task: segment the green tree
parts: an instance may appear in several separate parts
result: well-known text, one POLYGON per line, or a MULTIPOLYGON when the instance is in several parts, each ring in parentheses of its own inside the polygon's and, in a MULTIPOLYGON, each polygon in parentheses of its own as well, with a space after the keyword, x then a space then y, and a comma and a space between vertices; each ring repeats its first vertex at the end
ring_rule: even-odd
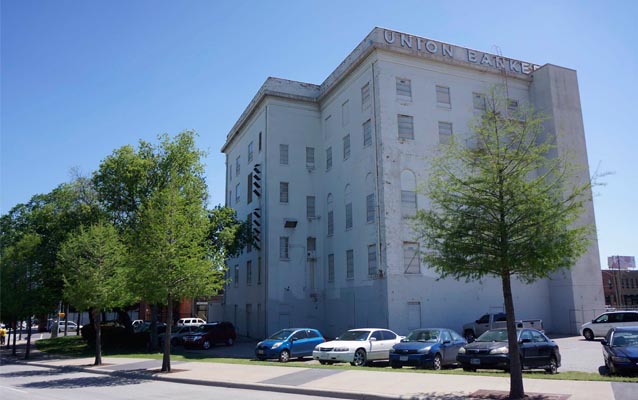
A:
POLYGON ((433 205, 429 211, 420 210, 414 220, 414 226, 418 239, 424 244, 423 259, 442 276, 469 281, 491 276, 501 279, 507 322, 510 360, 510 398, 517 399, 524 397, 524 391, 516 332, 511 280, 514 276, 526 284, 548 277, 557 270, 571 267, 588 246, 592 227, 579 225, 577 221, 591 195, 591 181, 586 177, 584 183, 577 178, 578 166, 572 162, 567 154, 560 154, 554 144, 554 133, 543 131, 542 119, 530 109, 523 108, 518 112, 508 114, 507 99, 493 90, 486 102, 486 112, 473 124, 471 137, 465 146, 453 139, 432 161, 431 172, 425 191, 433 205))
POLYGON ((81 228, 79 232, 70 236, 62 245, 58 255, 59 265, 63 271, 64 287, 64 297, 72 304, 81 310, 91 310, 95 333, 95 360, 94 365, 102 365, 101 350, 101 312, 105 309, 110 309, 127 301, 126 292, 122 291, 124 275, 123 270, 125 263, 125 247, 120 241, 118 234, 112 225, 104 224, 96 224, 86 229, 81 228))
POLYGON ((239 221, 236 216, 236 211, 229 207, 217 205, 214 209, 209 211, 209 219, 210 223, 209 240, 212 251, 220 252, 226 257, 234 257, 240 254, 243 248, 249 243, 253 244, 254 240, 251 230, 252 228, 247 221, 239 221))

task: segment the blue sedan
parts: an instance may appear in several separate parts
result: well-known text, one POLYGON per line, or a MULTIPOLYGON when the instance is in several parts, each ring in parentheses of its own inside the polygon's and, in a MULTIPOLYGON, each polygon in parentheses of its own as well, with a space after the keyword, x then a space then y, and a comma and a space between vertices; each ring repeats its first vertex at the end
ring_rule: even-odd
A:
POLYGON ((412 366, 440 370, 443 366, 456 364, 457 353, 461 347, 467 344, 466 340, 456 332, 450 329, 440 328, 427 328, 425 329, 418 329, 411 332, 390 350, 390 364, 392 368, 400 368, 404 366, 412 366))
POLYGON ((610 329, 602 341, 604 361, 608 369, 610 374, 633 374, 638 373, 638 326, 632 327, 615 327, 610 329))
POLYGON ((286 362, 293 358, 301 358, 307 356, 312 356, 315 346, 326 341, 318 330, 309 328, 290 328, 288 329, 283 329, 275 333, 268 338, 258 343, 255 350, 255 355, 258 360, 273 359, 277 359, 281 362, 286 362))

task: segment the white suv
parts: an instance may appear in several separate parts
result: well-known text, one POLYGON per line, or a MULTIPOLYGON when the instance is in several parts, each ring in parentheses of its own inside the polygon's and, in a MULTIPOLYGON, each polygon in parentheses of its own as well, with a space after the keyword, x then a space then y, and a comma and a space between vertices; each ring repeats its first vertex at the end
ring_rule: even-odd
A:
POLYGON ((633 326, 638 325, 638 311, 615 311, 613 312, 607 312, 600 315, 590 322, 586 323, 581 326, 581 334, 588 340, 592 340, 596 337, 602 337, 606 335, 609 330, 614 327, 633 326))
POLYGON ((183 318, 179 319, 176 325, 179 326, 198 326, 206 323, 207 322, 200 318, 183 318))

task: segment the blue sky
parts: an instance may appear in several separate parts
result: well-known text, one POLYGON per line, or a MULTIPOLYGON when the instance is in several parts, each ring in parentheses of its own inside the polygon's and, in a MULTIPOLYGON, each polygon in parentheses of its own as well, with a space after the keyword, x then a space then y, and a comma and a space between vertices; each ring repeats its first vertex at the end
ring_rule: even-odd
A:
POLYGON ((606 185, 595 188, 595 207, 602 266, 610 255, 637 255, 638 235, 638 168, 635 158, 638 142, 634 113, 638 110, 638 30, 635 18, 638 13, 638 1, 536 1, 532 2, 476 1, 222 1, 64 1, 2 0, 1 9, 0 211, 4 213, 38 193, 45 193, 69 179, 73 166, 88 175, 116 148, 142 139, 152 141, 161 133, 175 134, 187 128, 199 132, 198 146, 208 150, 207 175, 211 205, 224 202, 224 158, 219 151, 229 130, 268 75, 320 84, 375 25, 493 53, 497 45, 504 56, 541 64, 550 63, 577 70, 591 170, 614 172, 604 179, 606 185))

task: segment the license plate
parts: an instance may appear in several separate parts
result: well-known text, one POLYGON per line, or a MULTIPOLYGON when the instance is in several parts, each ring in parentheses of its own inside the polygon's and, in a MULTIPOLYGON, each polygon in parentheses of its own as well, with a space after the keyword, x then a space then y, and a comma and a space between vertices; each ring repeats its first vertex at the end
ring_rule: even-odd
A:
POLYGON ((470 364, 475 365, 480 365, 480 359, 476 358, 472 358, 470 361, 470 364))
POLYGON ((258 354, 264 354, 264 350, 258 350, 258 354))
POLYGON ((400 361, 408 361, 408 356, 400 356, 400 361))

